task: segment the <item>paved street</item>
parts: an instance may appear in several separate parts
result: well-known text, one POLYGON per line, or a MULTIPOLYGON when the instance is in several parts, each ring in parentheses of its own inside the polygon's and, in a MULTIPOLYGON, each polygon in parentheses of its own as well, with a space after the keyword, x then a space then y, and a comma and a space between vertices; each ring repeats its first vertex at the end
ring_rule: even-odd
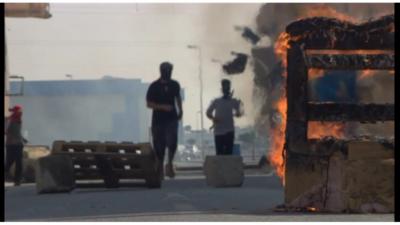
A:
POLYGON ((6 187, 5 198, 5 221, 136 221, 394 221, 394 214, 374 215, 330 215, 286 213, 274 213, 272 209, 283 202, 283 190, 278 178, 270 174, 266 174, 256 170, 247 170, 244 185, 240 188, 215 188, 207 187, 203 175, 199 172, 187 171, 178 173, 176 179, 164 181, 162 189, 148 189, 140 183, 126 185, 119 189, 106 189, 90 184, 83 184, 86 188, 78 188, 70 193, 36 195, 34 184, 26 184, 19 187, 6 187))

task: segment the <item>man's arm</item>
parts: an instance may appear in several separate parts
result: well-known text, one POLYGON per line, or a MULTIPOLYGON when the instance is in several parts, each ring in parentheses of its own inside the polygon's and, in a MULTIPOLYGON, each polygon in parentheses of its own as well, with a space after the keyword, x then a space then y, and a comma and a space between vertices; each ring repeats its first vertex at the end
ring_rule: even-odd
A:
POLYGON ((209 106, 206 112, 207 117, 211 120, 212 120, 213 123, 211 127, 210 126, 210 130, 214 128, 216 123, 220 122, 218 121, 220 120, 213 115, 213 111, 215 110, 216 106, 216 100, 213 100, 209 106))
POLYGON ((175 98, 178 108, 179 112, 178 110, 178 119, 181 120, 183 116, 182 102, 181 93, 181 88, 179 82, 176 81, 175 94, 175 98))
POLYGON ((173 107, 169 105, 165 104, 159 104, 154 102, 148 101, 147 102, 147 107, 154 110, 162 111, 166 111, 168 112, 173 110, 173 107))
POLYGON ((241 100, 236 100, 235 103, 235 113, 236 111, 235 115, 236 117, 240 117, 244 114, 243 109, 243 104, 241 100))
POLYGON ((210 120, 214 120, 213 112, 215 108, 215 101, 216 100, 212 101, 206 111, 206 115, 210 120))
POLYGON ((179 110, 178 115, 178 119, 181 120, 183 116, 182 101, 181 96, 179 93, 176 98, 178 109, 179 110))

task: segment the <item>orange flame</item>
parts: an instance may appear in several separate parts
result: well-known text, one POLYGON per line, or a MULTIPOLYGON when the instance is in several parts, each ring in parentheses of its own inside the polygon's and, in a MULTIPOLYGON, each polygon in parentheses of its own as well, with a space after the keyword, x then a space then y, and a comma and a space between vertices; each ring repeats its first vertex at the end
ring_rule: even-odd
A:
POLYGON ((325 70, 321 69, 312 68, 308 70, 308 78, 311 79, 315 79, 323 76, 324 72, 324 71, 325 70))
POLYGON ((274 168, 277 174, 282 180, 282 184, 285 185, 284 175, 285 169, 284 158, 283 154, 285 139, 286 122, 287 108, 287 99, 285 94, 276 102, 275 106, 281 116, 281 124, 277 125, 276 127, 272 129, 271 134, 272 132, 272 145, 268 155, 270 163, 274 168))
MULTIPOLYGON (((374 75, 378 73, 378 71, 376 70, 372 70, 366 69, 368 70, 362 70, 358 77, 356 78, 359 80, 369 78, 374 75)), ((395 75, 395 70, 389 70, 388 73, 390 75, 395 75)))
POLYGON ((291 48, 290 47, 289 42, 291 38, 289 34, 285 32, 282 32, 279 36, 277 41, 274 47, 275 49, 275 53, 282 61, 282 65, 285 69, 287 66, 287 49, 291 48))
MULTIPOLYGON (((277 175, 281 178, 283 186, 285 183, 285 171, 284 149, 285 137, 287 113, 287 100, 286 96, 285 91, 283 91, 284 94, 280 98, 275 104, 274 107, 279 113, 281 117, 281 123, 276 125, 275 127, 271 129, 271 145, 270 150, 268 154, 269 161, 275 170, 277 175)), ((287 66, 287 50, 290 46, 289 45, 290 35, 284 32, 279 35, 278 40, 274 47, 275 47, 275 53, 282 61, 282 65, 285 69, 287 66)), ((283 75, 285 78, 287 75, 286 70, 283 75)))
POLYGON ((374 73, 375 75, 376 71, 370 70, 365 70, 361 71, 361 73, 358 77, 357 79, 364 79, 368 77, 371 77, 374 73))
POLYGON ((313 207, 307 207, 307 211, 312 212, 314 212, 318 211, 317 208, 313 207))
MULTIPOLYGON (((286 125, 287 111, 287 100, 285 93, 275 104, 274 106, 278 111, 282 119, 280 124, 271 129, 271 135, 272 143, 268 155, 269 159, 277 174, 282 180, 283 185, 285 185, 285 167, 284 150, 286 125)), ((320 138, 324 136, 333 136, 338 138, 343 137, 344 125, 339 123, 309 123, 309 138, 320 138)), ((290 41, 295 41, 302 36, 291 36, 285 32, 281 32, 274 47, 276 56, 281 59, 284 72, 283 76, 287 77, 286 69, 287 67, 287 51, 290 47, 290 41)), ((332 8, 322 5, 318 5, 309 10, 302 16, 307 17, 313 17, 317 16, 332 17, 351 22, 356 22, 354 18, 338 12, 332 8)), ((317 69, 311 69, 308 71, 310 80, 323 75, 323 70, 317 69)))
POLYGON ((307 135, 308 139, 321 139, 321 138, 329 136, 340 139, 344 138, 345 125, 343 123, 331 122, 323 122, 309 121, 308 126, 307 135))

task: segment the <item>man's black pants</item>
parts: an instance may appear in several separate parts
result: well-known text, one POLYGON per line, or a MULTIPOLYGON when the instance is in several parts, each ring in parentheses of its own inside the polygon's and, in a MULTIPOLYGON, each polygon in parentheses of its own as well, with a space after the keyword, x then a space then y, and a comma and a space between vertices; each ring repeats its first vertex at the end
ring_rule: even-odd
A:
POLYGON ((15 168, 14 183, 20 183, 21 179, 23 164, 22 166, 23 154, 23 145, 6 145, 6 158, 5 173, 7 173, 8 174, 11 167, 14 162, 15 162, 15 168))
POLYGON ((160 165, 163 165, 165 153, 165 149, 168 148, 168 156, 169 162, 172 162, 176 151, 177 150, 178 128, 178 120, 173 120, 175 121, 170 121, 160 124, 153 124, 152 126, 152 130, 153 146, 157 155, 160 165))
POLYGON ((232 155, 233 151, 234 137, 234 131, 232 131, 222 135, 215 135, 215 139, 216 153, 218 155, 232 155))

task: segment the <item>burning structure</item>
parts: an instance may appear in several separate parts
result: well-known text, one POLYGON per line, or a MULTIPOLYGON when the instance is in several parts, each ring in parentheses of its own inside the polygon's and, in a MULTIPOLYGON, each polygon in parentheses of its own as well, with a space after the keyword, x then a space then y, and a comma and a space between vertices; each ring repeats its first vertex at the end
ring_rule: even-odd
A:
POLYGON ((258 122, 259 127, 264 128, 270 137, 268 156, 270 163, 275 169, 285 188, 285 207, 276 209, 283 210, 295 209, 299 210, 341 212, 345 211, 368 212, 393 212, 394 180, 393 170, 394 164, 394 50, 394 27, 393 4, 266 4, 260 10, 257 20, 259 32, 268 36, 275 46, 252 49, 252 56, 263 61, 265 65, 254 64, 255 97, 260 103, 258 122), (380 18, 364 23, 357 22, 371 17, 380 18), (273 12, 288 12, 281 16, 273 12), (281 34, 283 24, 289 24, 281 34))
MULTIPOLYGON (((268 149, 270 160, 280 176, 283 177, 283 171, 280 166, 283 162, 282 151, 285 137, 286 117, 286 78, 288 35, 284 30, 286 25, 300 18, 307 18, 321 16, 335 18, 339 21, 347 21, 353 23, 394 13, 394 4, 360 4, 356 3, 342 4, 318 3, 269 3, 262 6, 257 17, 257 30, 259 34, 267 35, 273 44, 272 46, 258 46, 252 49, 252 55, 255 60, 254 67, 254 85, 253 94, 257 113, 256 126, 259 133, 271 137, 268 149)), ((342 101, 379 103, 394 102, 394 76, 388 76, 383 72, 372 70, 346 71, 313 69, 309 73, 309 91, 308 96, 310 101, 342 101), (345 86, 345 90, 337 91, 345 86), (336 94, 340 92, 343 97, 336 94), (376 76, 368 76, 372 74, 376 76)), ((314 122, 310 122, 309 133, 311 137, 320 137, 330 135, 342 138, 348 134, 349 123, 346 127, 333 123, 325 124, 324 128, 331 128, 322 130, 320 125, 316 127, 314 122)), ((394 122, 388 122, 383 125, 358 124, 358 133, 383 133, 387 136, 393 135, 394 122)))
POLYGON ((289 206, 314 208, 325 211, 347 211, 386 212, 393 211, 394 181, 393 171, 394 161, 394 140, 371 138, 339 140, 335 132, 341 133, 340 128, 345 126, 346 121, 372 122, 394 120, 394 104, 368 104, 321 102, 309 102, 308 95, 308 77, 316 74, 315 69, 320 70, 394 70, 394 15, 389 15, 374 21, 357 25, 335 19, 320 17, 306 18, 289 24, 281 37, 285 40, 284 44, 287 50, 287 84, 286 91, 287 111, 285 137, 284 164, 285 198, 285 203, 289 206), (308 131, 311 126, 316 126, 328 133, 327 137, 320 139, 309 139, 308 131), (331 126, 318 122, 311 125, 308 121, 328 121, 331 126))

